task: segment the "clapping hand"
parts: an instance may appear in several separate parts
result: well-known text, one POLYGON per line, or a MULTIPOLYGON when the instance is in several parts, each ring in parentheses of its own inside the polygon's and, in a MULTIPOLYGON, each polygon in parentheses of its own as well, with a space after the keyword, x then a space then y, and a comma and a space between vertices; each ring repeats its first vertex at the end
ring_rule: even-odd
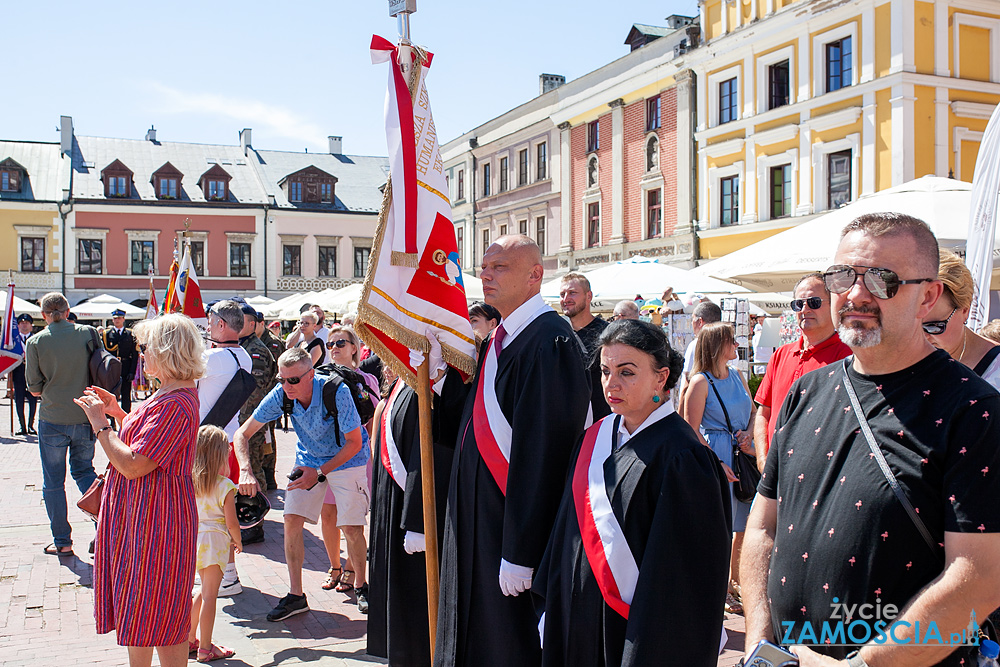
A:
POLYGON ((105 407, 105 413, 111 417, 120 420, 127 416, 125 412, 120 406, 115 395, 103 388, 96 386, 89 386, 86 391, 95 393, 98 398, 102 401, 105 407))
POLYGON ((103 401, 94 391, 87 389, 82 396, 73 400, 85 413, 94 431, 96 431, 108 425, 108 421, 105 410, 105 405, 103 401))

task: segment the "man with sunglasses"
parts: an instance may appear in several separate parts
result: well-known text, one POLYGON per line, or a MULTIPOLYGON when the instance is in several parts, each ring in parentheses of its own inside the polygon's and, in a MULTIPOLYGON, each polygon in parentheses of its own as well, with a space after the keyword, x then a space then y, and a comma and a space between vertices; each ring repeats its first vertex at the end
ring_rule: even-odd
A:
POLYGON ((852 352, 840 339, 836 332, 830 307, 830 294, 820 273, 810 273, 800 278, 794 288, 791 306, 801 333, 799 340, 779 347, 771 358, 755 397, 760 408, 757 412, 753 428, 758 455, 758 466, 762 469, 782 403, 793 383, 805 374, 849 356, 852 352))
POLYGON ((941 295, 937 241, 924 222, 896 212, 860 216, 845 228, 832 267, 823 273, 840 338, 851 348, 854 358, 805 375, 793 385, 781 409, 761 483, 748 522, 741 569, 748 647, 763 639, 798 645, 793 648, 804 667, 840 664, 877 667, 976 664, 968 647, 945 643, 1000 605, 1000 447, 1000 393, 926 340, 921 325, 941 295), (879 621, 885 630, 880 640, 875 634, 879 621), (857 622, 867 623, 870 641, 857 622))

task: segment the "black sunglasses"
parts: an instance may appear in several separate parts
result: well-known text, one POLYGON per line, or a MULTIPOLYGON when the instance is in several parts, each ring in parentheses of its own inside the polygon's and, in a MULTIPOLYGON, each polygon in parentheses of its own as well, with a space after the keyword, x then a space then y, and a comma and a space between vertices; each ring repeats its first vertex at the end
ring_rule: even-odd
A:
POLYGON ((280 384, 287 383, 291 385, 296 385, 300 383, 305 376, 309 374, 313 369, 309 369, 304 373, 299 376, 295 377, 284 378, 278 375, 275 379, 280 384))
POLYGON ((344 347, 351 342, 345 339, 341 339, 334 341, 330 341, 325 344, 328 349, 332 349, 335 347, 339 349, 344 347))
POLYGON ((825 285, 831 293, 842 294, 850 290, 859 277, 863 277, 863 283, 872 295, 883 300, 893 298, 901 285, 914 284, 933 281, 933 277, 907 280, 901 280, 895 272, 885 268, 859 266, 867 271, 859 272, 854 267, 846 265, 833 265, 822 274, 825 285))
POLYGON ((954 308, 946 319, 942 320, 925 322, 921 324, 925 333, 931 335, 938 335, 943 334, 947 327, 950 320, 958 309, 954 308))
POLYGON ((822 305, 823 301, 821 297, 814 296, 803 299, 795 299, 791 301, 791 309, 795 312, 801 312, 806 306, 813 310, 818 310, 822 305))

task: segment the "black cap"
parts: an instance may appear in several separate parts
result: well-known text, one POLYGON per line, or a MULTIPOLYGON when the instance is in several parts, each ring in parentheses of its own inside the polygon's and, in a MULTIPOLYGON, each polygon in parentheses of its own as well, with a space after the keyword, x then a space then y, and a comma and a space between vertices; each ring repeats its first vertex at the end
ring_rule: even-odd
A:
POLYGON ((34 322, 33 317, 29 314, 23 313, 18 315, 16 319, 18 323, 25 321, 32 323, 34 322))
POLYGON ((123 317, 127 314, 126 313, 123 309, 119 308, 112 311, 112 316, 115 317, 123 317))
POLYGON ((211 301, 206 304, 205 305, 206 314, 210 311, 211 311, 213 307, 221 301, 220 299, 216 299, 216 300, 211 301))
POLYGON ((265 318, 264 314, 260 311, 256 311, 255 314, 256 319, 258 323, 263 322, 264 322, 265 318))
POLYGON ((244 315, 248 315, 256 317, 258 312, 250 305, 244 302, 239 304, 244 315))
POLYGON ((72 312, 71 312, 64 318, 68 321, 77 322, 78 318, 76 314, 72 312))

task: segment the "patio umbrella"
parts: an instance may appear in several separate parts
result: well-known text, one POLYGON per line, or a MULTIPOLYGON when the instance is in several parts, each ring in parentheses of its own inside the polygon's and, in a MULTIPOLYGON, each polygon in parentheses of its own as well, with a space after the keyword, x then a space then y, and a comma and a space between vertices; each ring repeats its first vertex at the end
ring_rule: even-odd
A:
MULTIPOLYGON (((713 276, 759 291, 791 291, 798 279, 806 273, 824 270, 831 265, 843 228, 861 214, 888 211, 908 214, 926 221, 937 237, 941 246, 955 250, 965 250, 971 194, 971 184, 947 178, 926 176, 893 188, 861 198, 850 204, 700 266, 694 271, 707 276, 713 276)), ((995 268, 993 289, 997 288, 997 272, 995 268)))
POLYGON ((106 320, 112 318, 112 311, 120 309, 125 311, 125 319, 143 319, 146 315, 145 309, 138 308, 115 297, 107 294, 103 294, 71 307, 71 312, 75 313, 79 319, 91 319, 106 320))
POLYGON ((268 297, 261 295, 259 295, 246 299, 246 303, 255 307, 256 308, 272 304, 276 301, 268 297))

